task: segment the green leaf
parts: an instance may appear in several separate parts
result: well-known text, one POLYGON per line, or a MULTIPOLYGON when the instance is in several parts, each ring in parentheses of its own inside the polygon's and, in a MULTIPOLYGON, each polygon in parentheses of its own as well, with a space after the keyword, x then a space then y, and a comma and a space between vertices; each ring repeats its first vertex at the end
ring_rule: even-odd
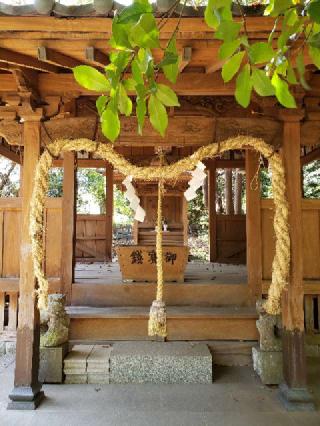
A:
POLYGON ((132 102, 130 98, 129 98, 125 89, 123 85, 121 83, 119 86, 119 94, 118 103, 119 111, 127 116, 130 116, 132 111, 132 102))
MULTIPOLYGON (((162 68, 165 75, 168 80, 173 83, 177 83, 176 82, 179 72, 179 57, 178 60, 174 63, 172 63, 168 65, 163 65, 162 68)), ((178 54, 176 44, 176 37, 174 36, 170 41, 165 51, 164 60, 166 57, 167 53, 176 55, 178 58, 178 54)))
POLYGON ((136 82, 133 78, 129 78, 125 80, 122 81, 123 85, 127 91, 128 92, 134 91, 137 83, 136 82))
POLYGON ((266 74, 265 71, 255 68, 257 67, 252 67, 252 77, 251 77, 254 90, 261 96, 271 96, 275 94, 275 91, 273 86, 272 85, 270 80, 266 74))
POLYGON ((147 48, 155 48, 160 47, 159 36, 159 31, 157 27, 155 18, 152 13, 147 13, 142 15, 136 25, 132 29, 130 36, 130 40, 137 46, 147 48))
POLYGON ((150 61, 152 61, 152 55, 149 49, 140 48, 138 52, 137 58, 137 62, 142 73, 145 74, 147 71, 150 61))
POLYGON ((171 106, 180 106, 176 93, 169 87, 165 85, 161 84, 158 84, 157 87, 156 97, 166 106, 170 107, 171 106))
POLYGON ((305 69, 303 53, 301 51, 296 58, 296 64, 299 75, 300 84, 307 90, 310 90, 310 86, 308 84, 305 79, 305 69))
POLYGON ((258 42, 251 45, 250 44, 249 51, 249 57, 252 63, 256 64, 268 62, 272 59, 275 54, 271 45, 265 42, 258 42))
POLYGON ((243 58, 245 54, 245 50, 237 53, 233 56, 223 65, 222 70, 222 77, 225 83, 231 80, 238 71, 240 67, 243 58))
POLYGON ((102 95, 98 97, 96 101, 96 107, 99 114, 101 116, 105 108, 105 106, 109 98, 106 96, 102 95))
POLYGON ((279 77, 277 73, 274 73, 274 74, 271 81, 275 89, 275 94, 278 100, 281 104, 287 108, 296 108, 296 103, 294 98, 290 92, 289 90, 288 83, 279 77))
POLYGON ((310 3, 309 4, 307 10, 308 14, 312 19, 315 22, 320 23, 320 0, 315 0, 310 3))
POLYGON ((209 0, 204 13, 205 21, 209 27, 214 29, 216 30, 220 22, 219 19, 215 13, 215 11, 213 7, 213 1, 211 0, 209 0))
POLYGON ((225 42, 220 46, 219 51, 219 58, 221 59, 225 59, 229 57, 234 54, 235 51, 239 48, 241 41, 240 39, 236 39, 236 40, 225 42))
POLYGON ((122 25, 118 24, 119 18, 118 14, 113 18, 112 25, 112 36, 109 42, 110 46, 117 49, 131 49, 132 47, 128 37, 130 31, 130 27, 126 25, 122 25))
POLYGON ((179 59, 179 58, 178 54, 172 53, 174 52, 165 51, 165 53, 162 60, 161 61, 158 65, 159 68, 162 68, 167 65, 170 65, 178 63, 179 59))
POLYGON ((134 79, 137 85, 139 84, 144 85, 144 81, 142 73, 138 63, 136 59, 135 58, 132 62, 131 67, 133 79, 134 79))
POLYGON ((101 117, 101 124, 103 135, 113 143, 118 136, 120 132, 120 122, 118 114, 110 105, 110 103, 109 102, 108 106, 103 113, 101 117))
POLYGON ((149 3, 135 2, 131 5, 126 7, 122 10, 118 16, 118 24, 134 24, 138 22, 142 14, 151 13, 152 11, 152 7, 149 3))
POLYGON ((319 70, 320 68, 320 49, 312 46, 309 46, 308 50, 309 52, 309 54, 313 62, 319 70))
POLYGON ((90 66, 85 65, 81 65, 73 68, 73 73, 75 78, 79 85, 89 90, 97 91, 101 93, 104 92, 108 92, 110 89, 110 85, 106 77, 100 72, 94 68, 90 66))
POLYGON ((147 110, 146 104, 146 100, 138 97, 136 103, 136 114, 138 122, 138 132, 141 136, 144 124, 146 114, 147 110))
POLYGON ((267 15, 269 15, 275 17, 277 16, 286 10, 291 6, 292 6, 292 0, 271 0, 269 4, 265 10, 264 14, 267 15))
POLYGON ((237 76, 236 83, 235 97, 238 103, 245 108, 249 105, 251 97, 252 87, 252 82, 250 76, 250 65, 246 64, 243 68, 239 75, 237 76))
POLYGON ((215 38, 218 39, 222 40, 225 42, 231 41, 237 38, 239 34, 242 24, 237 22, 231 21, 222 21, 219 26, 215 34, 215 38))
POLYGON ((204 13, 205 21, 209 27, 216 30, 222 20, 232 20, 231 7, 231 0, 209 0, 204 13))
POLYGON ((288 64, 287 71, 287 75, 286 75, 288 83, 291 84, 295 84, 299 83, 297 81, 295 72, 291 64, 289 62, 288 64))
MULTIPOLYGON (((111 52, 109 56, 111 63, 115 66, 115 70, 120 74, 123 70, 124 71, 128 64, 130 60, 131 56, 131 52, 123 51, 118 51, 114 52, 111 52)), ((106 68, 110 67, 110 65, 106 67, 106 68)))
POLYGON ((320 32, 313 34, 312 37, 309 38, 309 45, 316 48, 320 48, 320 32))
POLYGON ((149 118, 151 123, 155 130, 156 130, 164 137, 165 133, 168 123, 168 118, 166 109, 162 103, 160 101, 155 95, 151 94, 151 95, 149 99, 148 106, 149 118))

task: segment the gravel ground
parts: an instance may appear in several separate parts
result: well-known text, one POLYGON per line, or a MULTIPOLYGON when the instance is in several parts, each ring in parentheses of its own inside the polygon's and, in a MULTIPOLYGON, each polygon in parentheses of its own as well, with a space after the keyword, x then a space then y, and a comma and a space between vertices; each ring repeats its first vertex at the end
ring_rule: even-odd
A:
POLYGON ((8 353, 10 354, 0 355, 0 372, 1 372, 6 369, 9 365, 13 364, 15 360, 15 354, 12 354, 8 353))

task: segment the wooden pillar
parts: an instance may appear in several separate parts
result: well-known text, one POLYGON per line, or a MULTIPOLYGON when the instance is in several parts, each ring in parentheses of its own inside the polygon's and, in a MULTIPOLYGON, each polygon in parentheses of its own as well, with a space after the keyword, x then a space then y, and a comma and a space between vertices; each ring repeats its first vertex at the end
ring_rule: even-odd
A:
POLYGON ((241 169, 236 169, 235 180, 235 189, 234 206, 235 214, 239 215, 242 214, 242 185, 243 181, 242 174, 240 170, 241 169))
POLYGON ((225 171, 225 194, 226 210, 226 214, 229 215, 235 214, 234 213, 233 199, 232 192, 232 169, 230 168, 226 168, 225 171))
POLYGON ((181 211, 183 227, 183 244, 186 246, 188 246, 189 227, 188 210, 188 203, 184 196, 184 194, 182 194, 181 199, 182 207, 181 211))
POLYGON ((63 182, 62 217, 61 252, 61 292, 66 295, 67 304, 71 304, 72 294, 72 285, 74 277, 75 245, 76 206, 76 169, 75 165, 76 159, 76 154, 73 152, 65 152, 63 155, 63 167, 64 171, 63 182))
POLYGON ((284 291, 282 299, 283 347, 283 361, 284 382, 280 387, 280 396, 286 407, 291 410, 299 410, 314 409, 312 398, 306 387, 306 366, 303 299, 304 295, 303 284, 303 269, 302 260, 303 256, 302 237, 301 183, 300 146, 300 121, 304 115, 296 111, 282 111, 280 116, 283 120, 283 138, 282 155, 286 173, 287 195, 289 206, 289 224, 291 244, 291 262, 288 288, 284 291))
POLYGON ((106 211, 105 229, 106 243, 106 249, 105 253, 106 257, 106 261, 112 261, 112 253, 113 231, 113 167, 107 162, 105 171, 106 179, 106 207, 105 205, 106 211))
POLYGON ((256 151, 246 150, 246 241, 247 263, 247 268, 249 295, 249 299, 248 303, 251 305, 255 305, 256 300, 262 296, 262 252, 261 229, 261 212, 260 179, 255 179, 256 174, 259 166, 259 155, 256 151))
POLYGON ((211 160, 208 166, 208 201, 209 223, 209 258, 210 262, 215 262, 217 258, 217 228, 216 199, 216 159, 211 160))
POLYGON ((19 313, 17 335, 16 360, 14 383, 14 388, 9 397, 11 400, 8 405, 8 409, 35 409, 41 401, 44 395, 41 389, 41 385, 38 380, 39 357, 40 325, 39 311, 37 307, 37 301, 35 296, 36 282, 34 274, 29 231, 30 213, 30 202, 34 185, 34 174, 36 166, 40 153, 40 127, 39 114, 26 117, 24 124, 24 152, 23 185, 22 212, 20 275, 19 290, 20 294, 19 305, 19 313))

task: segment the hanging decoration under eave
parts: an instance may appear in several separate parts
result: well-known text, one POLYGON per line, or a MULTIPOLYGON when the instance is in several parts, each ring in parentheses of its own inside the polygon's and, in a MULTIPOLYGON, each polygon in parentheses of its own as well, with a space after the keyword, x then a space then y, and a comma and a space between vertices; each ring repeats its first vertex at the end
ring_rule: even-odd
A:
POLYGON ((125 198, 126 197, 130 204, 131 209, 135 212, 135 214, 134 219, 140 222, 143 222, 146 214, 144 209, 140 206, 140 199, 136 194, 135 189, 132 183, 132 179, 133 179, 131 175, 129 175, 123 180, 122 184, 126 187, 126 191, 124 194, 125 198))
POLYGON ((196 192, 199 188, 203 186, 206 175, 205 171, 204 171, 206 167, 200 160, 197 164, 196 168, 191 172, 192 177, 190 181, 189 182, 189 187, 184 193, 184 195, 187 201, 191 201, 193 199, 197 196, 196 192))

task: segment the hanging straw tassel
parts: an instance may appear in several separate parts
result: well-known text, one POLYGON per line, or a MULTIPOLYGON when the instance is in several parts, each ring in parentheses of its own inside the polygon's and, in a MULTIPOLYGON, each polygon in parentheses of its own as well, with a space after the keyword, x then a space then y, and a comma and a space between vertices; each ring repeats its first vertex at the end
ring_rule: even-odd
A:
POLYGON ((157 289, 156 300, 153 301, 150 310, 148 326, 148 335, 153 336, 166 337, 167 333, 166 324, 166 308, 165 304, 163 300, 163 264, 162 241, 162 203, 163 191, 164 187, 161 179, 158 184, 158 200, 157 223, 156 246, 156 255, 157 277, 157 289))

